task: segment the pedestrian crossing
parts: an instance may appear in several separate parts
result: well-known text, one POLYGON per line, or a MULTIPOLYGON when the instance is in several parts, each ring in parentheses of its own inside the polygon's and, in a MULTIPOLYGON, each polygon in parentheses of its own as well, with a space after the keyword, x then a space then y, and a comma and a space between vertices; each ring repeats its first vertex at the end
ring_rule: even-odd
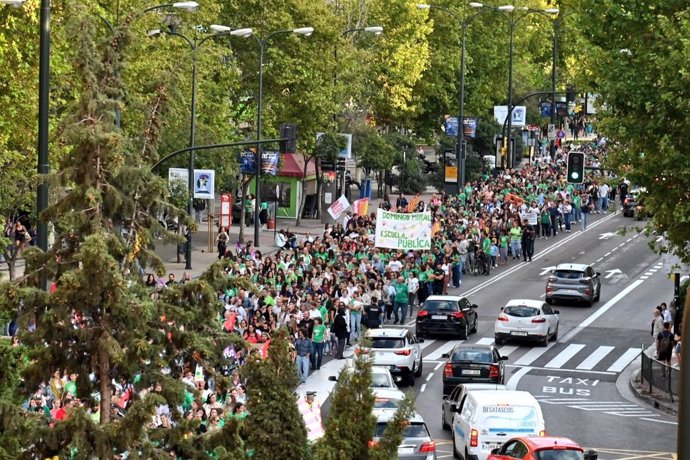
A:
MULTIPOLYGON (((568 343, 551 343, 546 347, 523 345, 505 345, 498 348, 500 355, 509 357, 506 364, 510 366, 518 366, 551 369, 562 369, 610 373, 620 373, 634 360, 638 358, 641 352, 640 347, 633 347, 568 343)), ((427 340, 422 344, 425 361, 443 361, 442 355, 451 351, 456 345, 464 343, 473 344, 490 345, 494 343, 494 339, 486 337, 473 340, 427 340)))

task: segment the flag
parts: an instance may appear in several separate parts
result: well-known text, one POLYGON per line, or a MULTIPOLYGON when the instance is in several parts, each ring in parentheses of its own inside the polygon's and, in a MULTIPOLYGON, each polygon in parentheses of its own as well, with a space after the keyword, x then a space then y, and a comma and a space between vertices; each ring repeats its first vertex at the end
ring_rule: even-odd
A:
POLYGON ((407 210, 408 213, 416 212, 415 211, 420 201, 420 197, 418 192, 408 205, 407 210))
POLYGON ((368 211, 368 198, 364 198, 356 200, 355 200, 352 205, 354 213, 359 216, 366 216, 368 211))

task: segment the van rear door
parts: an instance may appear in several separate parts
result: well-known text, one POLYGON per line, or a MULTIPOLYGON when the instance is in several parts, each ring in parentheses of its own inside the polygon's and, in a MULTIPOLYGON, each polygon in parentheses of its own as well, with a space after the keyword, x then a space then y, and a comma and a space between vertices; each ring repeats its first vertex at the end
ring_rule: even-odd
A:
POLYGON ((478 414, 477 429, 479 433, 478 440, 478 446, 482 452, 488 454, 491 450, 499 447, 506 441, 512 437, 519 436, 538 436, 543 433, 544 423, 541 409, 538 405, 520 405, 500 404, 480 407, 482 412, 478 414))

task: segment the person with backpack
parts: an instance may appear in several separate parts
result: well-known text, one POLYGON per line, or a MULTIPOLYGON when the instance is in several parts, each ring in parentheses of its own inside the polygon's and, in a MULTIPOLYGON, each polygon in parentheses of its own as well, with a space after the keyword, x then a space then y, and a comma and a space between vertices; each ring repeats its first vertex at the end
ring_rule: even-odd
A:
POLYGON ((671 324, 668 322, 663 322, 663 330, 657 335, 656 339, 657 359, 668 366, 671 366, 671 359, 675 341, 674 334, 670 330, 671 324))

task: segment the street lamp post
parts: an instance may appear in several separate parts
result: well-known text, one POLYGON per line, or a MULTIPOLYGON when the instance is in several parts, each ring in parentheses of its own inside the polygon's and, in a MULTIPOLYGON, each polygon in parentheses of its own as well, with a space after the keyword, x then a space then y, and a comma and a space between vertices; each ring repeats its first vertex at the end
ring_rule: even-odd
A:
POLYGON ((314 27, 303 27, 299 28, 274 31, 264 38, 261 38, 251 33, 250 34, 256 41, 259 46, 260 55, 259 58, 259 79, 257 117, 257 131, 256 135, 257 141, 255 157, 255 198, 254 221, 254 247, 260 247, 260 225, 259 216, 261 208, 260 197, 261 156, 262 122, 263 98, 263 68, 264 56, 269 40, 273 37, 280 34, 288 34, 292 33, 305 36, 309 36, 314 32, 314 27))
MULTIPOLYGON (((552 73, 551 77, 552 89, 551 118, 551 124, 555 125, 557 120, 556 105, 556 101, 555 97, 557 82, 557 70, 558 48, 558 37, 560 26, 567 15, 568 16, 574 12, 570 12, 565 14, 559 14, 559 10, 555 8, 545 10, 545 12, 559 15, 554 19, 552 19, 553 27, 552 59, 552 73)), ((550 155, 552 159, 555 158, 555 140, 551 139, 550 142, 550 155)))
MULTIPOLYGON (((155 36, 161 34, 165 34, 178 37, 185 41, 189 46, 192 53, 192 85, 191 102, 189 143, 190 151, 188 167, 188 194, 187 211, 190 217, 193 215, 194 176, 195 160, 196 110, 197 74, 197 60, 199 48, 208 40, 222 36, 239 36, 246 37, 252 34, 252 29, 233 29, 226 26, 212 25, 211 29, 217 32, 206 36, 198 41, 190 39, 186 35, 173 31, 154 30, 149 32, 149 36, 155 36)), ((186 235, 185 262, 185 269, 192 269, 191 263, 192 253, 191 245, 192 241, 191 232, 187 229, 186 235)))
MULTIPOLYGON (((469 16, 462 20, 456 14, 445 8, 434 4, 418 4, 417 8, 422 10, 431 8, 442 11, 455 19, 461 27, 462 38, 461 39, 461 69, 459 99, 459 106, 458 129, 456 136, 456 152, 457 175, 458 193, 464 188, 465 182, 466 143, 464 135, 464 128, 465 72, 466 36, 467 30, 472 20, 486 11, 480 11, 469 16)), ((473 8, 482 8, 484 4, 476 2, 472 2, 468 5, 473 8)))
POLYGON ((512 104, 513 94, 513 66, 514 44, 514 32, 517 25, 521 20, 531 14, 539 14, 547 16, 557 14, 559 10, 555 8, 541 10, 537 9, 531 9, 527 7, 517 7, 510 4, 496 7, 490 6, 486 8, 502 13, 508 22, 509 28, 509 75, 508 79, 507 124, 507 128, 503 134, 503 143, 502 147, 507 154, 501 156, 501 167, 504 168, 508 167, 512 168, 514 162, 512 148, 510 140, 512 128, 512 112, 513 108, 512 104), (515 10, 523 11, 521 15, 512 15, 515 10))

